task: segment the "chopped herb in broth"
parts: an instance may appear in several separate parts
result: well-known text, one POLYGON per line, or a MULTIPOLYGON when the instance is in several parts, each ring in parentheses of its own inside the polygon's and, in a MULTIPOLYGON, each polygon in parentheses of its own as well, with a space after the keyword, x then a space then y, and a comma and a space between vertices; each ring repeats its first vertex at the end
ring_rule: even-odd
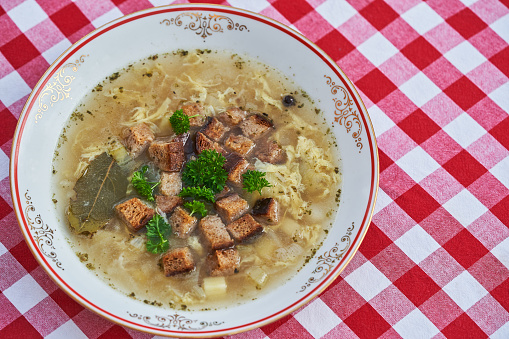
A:
POLYGON ((181 309, 207 309, 247 302, 287 280, 315 255, 330 227, 339 199, 341 180, 338 152, 321 114, 306 93, 293 84, 278 71, 245 56, 207 50, 180 51, 153 55, 110 75, 87 94, 71 116, 62 133, 54 157, 55 202, 70 225, 70 241, 81 261, 112 286, 145 303, 181 309))

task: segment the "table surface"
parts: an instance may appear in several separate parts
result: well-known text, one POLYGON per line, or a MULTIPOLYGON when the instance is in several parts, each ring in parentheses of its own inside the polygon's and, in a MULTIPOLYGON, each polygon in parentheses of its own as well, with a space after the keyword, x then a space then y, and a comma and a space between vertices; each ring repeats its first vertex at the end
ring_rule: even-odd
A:
MULTIPOLYGON (((259 12, 297 29, 329 54, 357 86, 371 117, 378 141, 381 173, 377 204, 368 233, 358 252, 342 274, 326 291, 308 305, 271 325, 235 336, 239 338, 376 338, 443 338, 509 338, 509 0, 388 0, 306 0, 231 0, 223 3, 259 12)), ((0 310, 0 338, 47 338, 147 338, 151 336, 110 323, 73 301, 52 282, 30 253, 17 224, 10 196, 8 170, 12 139, 18 117, 31 90, 48 67, 65 49, 95 28, 124 14, 170 2, 163 0, 60 1, 52 0, 0 0, 0 310)))

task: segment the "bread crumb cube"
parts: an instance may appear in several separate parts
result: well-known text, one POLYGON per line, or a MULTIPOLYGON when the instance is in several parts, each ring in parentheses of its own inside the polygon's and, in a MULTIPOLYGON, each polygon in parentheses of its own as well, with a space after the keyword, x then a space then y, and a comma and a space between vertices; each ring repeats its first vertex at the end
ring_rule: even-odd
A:
POLYGON ((164 171, 177 172, 181 170, 183 166, 185 161, 184 146, 183 140, 176 138, 172 140, 163 139, 152 142, 148 149, 150 158, 158 167, 160 169, 164 171))
POLYGON ((224 135, 229 129, 229 128, 223 125, 217 118, 213 117, 211 117, 206 124, 202 130, 203 133, 211 139, 215 141, 220 141, 224 135))
POLYGON ((254 218, 260 221, 270 224, 277 224, 279 221, 279 205, 276 199, 272 198, 265 198, 257 201, 253 207, 252 214, 254 218))
POLYGON ((247 240, 263 232, 263 226, 254 219, 251 214, 246 214, 246 215, 227 225, 226 227, 231 236, 238 242, 242 242, 247 240))
POLYGON ((243 121, 240 125, 241 130, 245 136, 254 140, 255 140, 261 137, 270 130, 274 126, 272 122, 267 118, 262 115, 258 114, 253 114, 243 121))
POLYGON ((248 211, 249 207, 247 201, 242 198, 237 194, 232 195, 228 196, 216 201, 215 207, 219 215, 228 223, 229 223, 237 219, 243 215, 248 211))
POLYGON ((247 115, 247 112, 237 107, 233 107, 235 108, 230 108, 226 110, 226 111, 219 114, 218 118, 224 123, 228 125, 235 126, 239 124, 242 120, 244 120, 247 115))
POLYGON ((218 143, 210 139, 204 134, 201 132, 197 132, 196 134, 195 145, 197 153, 201 153, 205 150, 214 150, 217 152, 221 154, 226 155, 226 152, 222 146, 218 143))
POLYGON ((231 134, 225 141, 225 145, 227 149, 239 155, 244 157, 248 155, 252 150, 255 146, 255 143, 250 139, 242 135, 235 135, 231 134))
POLYGON ((182 248, 177 248, 170 251, 163 255, 162 261, 164 272, 167 277, 185 273, 190 272, 195 269, 195 264, 191 252, 187 246, 182 248))
POLYGON ((147 224, 152 218, 155 214, 155 211, 151 208, 145 205, 140 199, 136 198, 131 199, 126 201, 115 206, 115 210, 120 219, 125 223, 132 232, 137 232, 147 224))
POLYGON ((198 223, 198 219, 190 215, 186 210, 179 206, 175 208, 172 214, 169 219, 170 223, 175 234, 180 238, 186 238, 193 232, 196 227, 198 223))
POLYGON ((205 116, 203 115, 204 111, 202 105, 198 103, 195 103, 191 104, 187 104, 182 106, 183 113, 190 117, 197 115, 200 115, 189 119, 190 125, 192 127, 202 126, 204 124, 205 120, 205 116))
POLYGON ((247 172, 248 169, 253 169, 249 162, 245 159, 235 154, 230 154, 226 159, 226 161, 223 167, 228 173, 228 180, 232 183, 237 186, 241 186, 243 181, 243 174, 247 172))
POLYGON ((154 134, 150 127, 144 123, 141 123, 132 127, 124 129, 122 133, 122 142, 130 154, 134 157, 141 155, 147 148, 154 139, 154 134))
POLYGON ((182 183, 181 174, 178 172, 163 172, 161 173, 159 189, 160 193, 166 196, 177 196, 181 192, 182 188, 182 183))
POLYGON ((200 220, 199 227, 203 236, 211 249, 214 250, 221 249, 233 246, 234 242, 227 231, 225 226, 221 219, 216 215, 209 215, 200 220))
POLYGON ((157 209, 162 212, 160 213, 168 214, 172 212, 176 207, 181 205, 183 204, 183 200, 181 197, 175 196, 156 195, 156 203, 157 209))
POLYGON ((256 157, 261 161, 273 164, 283 164, 286 160, 286 153, 276 141, 270 141, 262 147, 256 154, 256 157))
POLYGON ((213 254, 208 257, 208 261, 210 269, 210 276, 225 276, 232 275, 238 272, 240 264, 240 257, 236 248, 231 248, 230 249, 216 250, 213 254))

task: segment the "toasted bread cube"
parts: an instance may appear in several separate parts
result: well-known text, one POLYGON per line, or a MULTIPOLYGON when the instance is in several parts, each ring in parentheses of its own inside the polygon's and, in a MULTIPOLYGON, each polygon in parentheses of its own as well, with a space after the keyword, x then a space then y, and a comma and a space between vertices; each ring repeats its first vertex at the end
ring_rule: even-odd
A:
POLYGON ((189 117, 197 115, 200 115, 196 117, 194 117, 189 119, 190 125, 192 127, 201 126, 203 125, 205 121, 205 117, 203 114, 203 107, 201 104, 197 103, 192 103, 194 104, 187 104, 182 106, 181 109, 182 109, 184 114, 185 114, 189 117))
POLYGON ((231 126, 235 126, 239 124, 242 120, 244 120, 247 115, 247 112, 240 109, 240 108, 236 107, 234 108, 230 108, 228 109, 224 112, 219 114, 218 118, 224 123, 231 126))
POLYGON ((262 147, 256 154, 256 156, 260 161, 267 162, 273 164, 283 164, 286 160, 286 153, 276 141, 270 141, 262 147))
POLYGON ((191 252, 187 246, 182 248, 177 248, 170 251, 163 255, 162 261, 164 272, 167 277, 172 276, 179 274, 190 272, 195 269, 195 264, 191 252))
POLYGON ((238 242, 242 242, 259 234, 263 232, 263 226, 256 221, 251 214, 247 214, 226 226, 226 227, 231 236, 238 242))
POLYGON ((216 210, 225 222, 229 223, 237 219, 243 215, 248 211, 249 207, 247 201, 243 199, 237 194, 234 194, 223 198, 216 201, 215 206, 216 210))
POLYGON ((205 239, 209 245, 209 247, 213 250, 221 249, 233 246, 234 242, 227 231, 225 226, 221 219, 216 215, 208 215, 200 220, 199 227, 205 239))
POLYGON ((270 224, 275 224, 279 223, 279 206, 277 201, 273 198, 265 198, 257 201, 253 207, 252 214, 258 221, 264 222, 270 224))
POLYGON ((183 140, 174 138, 176 139, 170 140, 164 139, 153 141, 148 150, 149 152, 149 156, 154 163, 163 171, 176 172, 180 171, 185 161, 184 146, 183 140))
POLYGON ((159 210, 163 213, 168 214, 172 212, 176 207, 181 205, 183 204, 183 200, 182 198, 177 196, 173 196, 157 195, 155 201, 156 199, 156 205, 159 210))
POLYGON ((196 135, 196 140, 195 145, 197 153, 201 153, 205 150, 214 150, 221 154, 226 155, 226 152, 222 146, 218 143, 210 139, 204 134, 201 132, 197 132, 196 135))
POLYGON ((231 248, 229 249, 217 250, 211 255, 207 258, 209 263, 210 271, 210 276, 225 276, 232 275, 235 273, 237 273, 240 265, 240 257, 236 248, 231 248))
POLYGON ((170 217, 169 220, 172 226, 174 233, 180 238, 186 238, 193 232, 196 227, 198 223, 198 219, 190 215, 186 210, 179 206, 174 209, 174 211, 170 217))
POLYGON ((145 205, 140 199, 136 198, 131 199, 126 201, 115 206, 116 213, 119 217, 127 226, 132 232, 137 232, 147 224, 155 214, 155 211, 151 208, 145 205))
POLYGON ((211 139, 215 141, 220 141, 224 135, 229 129, 229 128, 223 125, 217 118, 213 117, 211 117, 206 124, 202 130, 202 134, 203 133, 211 139))
POLYGON ((262 115, 258 114, 253 114, 246 119, 240 123, 240 127, 244 135, 249 138, 255 140, 261 137, 266 133, 273 127, 273 123, 268 119, 262 115))
POLYGON ((160 193, 166 196, 177 196, 181 192, 182 188, 182 183, 181 174, 178 172, 163 172, 161 173, 159 189, 160 193))
POLYGON ((228 180, 235 185, 240 186, 243 181, 242 175, 247 172, 247 170, 251 168, 249 162, 245 159, 235 154, 231 154, 231 155, 227 157, 226 161, 223 167, 228 173, 228 180))
POLYGON ((225 145, 227 149, 239 155, 244 157, 248 155, 252 150, 256 144, 252 140, 242 135, 235 135, 231 134, 225 141, 225 145))
POLYGON ((136 157, 143 153, 154 139, 154 134, 150 127, 144 123, 141 123, 132 127, 124 129, 122 133, 122 142, 130 154, 134 157, 136 157))

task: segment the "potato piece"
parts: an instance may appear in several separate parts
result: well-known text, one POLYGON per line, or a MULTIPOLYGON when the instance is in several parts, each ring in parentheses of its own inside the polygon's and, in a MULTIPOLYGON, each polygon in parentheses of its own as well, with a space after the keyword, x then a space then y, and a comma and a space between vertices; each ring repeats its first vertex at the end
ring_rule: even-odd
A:
POLYGON ((221 276, 217 276, 219 277, 207 277, 203 279, 203 288, 205 293, 207 297, 214 296, 223 295, 221 294, 226 294, 227 286, 225 277, 221 276))
POLYGON ((267 283, 268 277, 267 273, 264 270, 257 266, 253 266, 246 270, 246 273, 251 280, 255 283, 257 288, 259 289, 261 288, 267 283))

